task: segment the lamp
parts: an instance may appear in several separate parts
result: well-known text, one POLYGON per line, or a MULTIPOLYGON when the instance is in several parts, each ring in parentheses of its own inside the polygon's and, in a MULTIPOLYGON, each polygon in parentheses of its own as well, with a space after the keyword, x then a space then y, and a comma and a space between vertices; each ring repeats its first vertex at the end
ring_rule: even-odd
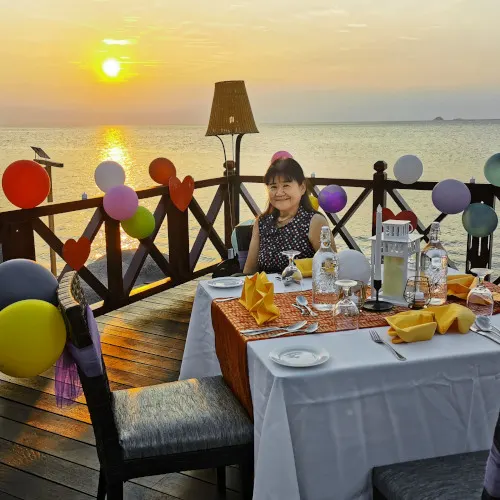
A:
MULTIPOLYGON (((220 141, 223 148, 226 171, 228 175, 230 169, 234 175, 239 176, 240 172, 240 148, 241 140, 244 134, 259 132, 255 123, 251 107, 246 90, 245 82, 241 80, 229 81, 216 82, 209 123, 207 129, 206 136, 216 136, 220 141), (220 135, 237 135, 235 147, 233 145, 233 157, 232 162, 227 161, 224 143, 221 138, 220 135)), ((239 213, 234 214, 236 225, 239 221, 239 213)), ((239 212, 239 204, 237 204, 235 211, 239 212)), ((239 191, 234 194, 239 197, 239 191)), ((234 145, 232 139, 230 144, 234 145)))

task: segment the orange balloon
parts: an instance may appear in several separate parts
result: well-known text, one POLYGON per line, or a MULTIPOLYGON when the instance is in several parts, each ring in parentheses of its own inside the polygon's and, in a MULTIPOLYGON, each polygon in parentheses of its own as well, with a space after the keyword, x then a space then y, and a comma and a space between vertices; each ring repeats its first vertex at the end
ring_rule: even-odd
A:
POLYGON ((176 175, 176 169, 173 163, 169 160, 165 158, 160 157, 152 161, 149 167, 149 173, 152 179, 159 184, 164 185, 168 185, 170 178, 176 175))
POLYGON ((2 181, 2 186, 7 199, 14 205, 20 208, 28 209, 36 207, 46 199, 50 190, 50 179, 48 174, 42 166, 31 160, 18 160, 9 165, 3 174, 2 181))

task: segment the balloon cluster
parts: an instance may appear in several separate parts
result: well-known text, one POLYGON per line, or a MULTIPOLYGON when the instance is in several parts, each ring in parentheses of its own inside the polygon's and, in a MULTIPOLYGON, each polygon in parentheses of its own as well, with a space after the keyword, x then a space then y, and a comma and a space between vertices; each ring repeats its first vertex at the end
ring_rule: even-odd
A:
POLYGON ((114 161, 108 160, 100 163, 96 169, 94 175, 95 181, 98 187, 105 193, 103 201, 103 206, 106 213, 112 218, 121 222, 123 230, 130 236, 134 238, 141 239, 147 238, 154 231, 155 225, 155 220, 153 215, 149 210, 144 207, 140 207, 137 194, 133 189, 125 185, 125 172, 122 166, 114 161))
POLYGON ((32 377, 38 375, 51 367, 62 353, 66 342, 66 328, 61 314, 57 307, 57 295, 58 281, 47 269, 33 261, 24 259, 13 259, 0 264, 0 283, 9 283, 9 286, 0 287, 0 371, 12 377, 32 377))
POLYGON ((20 208, 26 209, 35 208, 46 199, 50 191, 50 179, 48 174, 44 168, 36 162, 31 160, 19 160, 10 164, 3 173, 2 180, 2 187, 5 195, 12 204, 20 208))

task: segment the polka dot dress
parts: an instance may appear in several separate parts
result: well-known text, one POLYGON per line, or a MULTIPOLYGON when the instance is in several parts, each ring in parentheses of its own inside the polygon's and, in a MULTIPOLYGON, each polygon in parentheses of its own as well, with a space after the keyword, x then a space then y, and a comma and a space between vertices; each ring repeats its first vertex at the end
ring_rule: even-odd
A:
POLYGON ((311 258, 315 255, 315 251, 308 238, 309 231, 311 220, 315 213, 306 211, 301 205, 298 211, 292 220, 282 227, 277 227, 276 223, 276 219, 272 214, 263 216, 259 220, 259 228, 260 242, 258 258, 259 271, 269 273, 281 273, 289 262, 288 258, 280 253, 289 249, 302 252, 295 259, 311 258))

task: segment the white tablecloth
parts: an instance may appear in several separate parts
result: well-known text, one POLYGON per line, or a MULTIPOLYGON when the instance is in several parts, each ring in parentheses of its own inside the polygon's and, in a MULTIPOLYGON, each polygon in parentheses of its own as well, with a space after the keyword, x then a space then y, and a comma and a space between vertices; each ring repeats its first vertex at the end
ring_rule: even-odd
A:
MULTIPOLYGON (((255 500, 316 500, 371 499, 371 469, 378 465, 490 448, 500 402, 500 346, 475 334, 435 335, 432 341, 395 346, 409 360, 401 363, 384 347, 371 342, 367 329, 354 332, 341 332, 256 341, 248 344, 248 365, 254 411, 255 453, 255 500), (273 363, 268 356, 274 348, 297 344, 323 346, 332 356, 324 365, 305 369, 288 368, 273 363)), ((196 296, 181 371, 181 378, 198 377, 221 374, 214 348, 214 334, 211 323, 210 306, 212 298, 229 294, 216 291, 201 282, 196 296)), ((387 328, 378 328, 379 333, 388 340, 387 328)), ((500 316, 495 316, 493 322, 500 327, 500 316)))

